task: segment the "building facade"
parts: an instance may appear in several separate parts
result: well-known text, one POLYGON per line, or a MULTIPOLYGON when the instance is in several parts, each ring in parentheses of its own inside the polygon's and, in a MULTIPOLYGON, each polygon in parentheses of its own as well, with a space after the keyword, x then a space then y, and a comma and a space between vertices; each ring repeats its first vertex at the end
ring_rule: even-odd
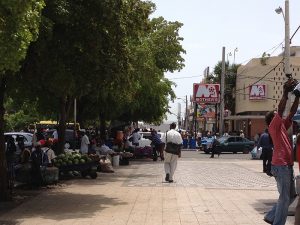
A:
MULTIPOLYGON (((236 115, 225 117, 225 127, 232 131, 238 131, 243 130, 247 137, 252 139, 258 133, 262 133, 266 127, 264 119, 266 113, 271 110, 276 110, 282 95, 283 89, 283 85, 287 80, 284 71, 284 65, 283 54, 274 57, 258 58, 253 59, 248 63, 238 68, 236 80, 236 89, 234 90, 236 105, 235 109, 236 115)), ((300 81, 300 47, 291 47, 291 53, 290 62, 292 77, 300 81)))

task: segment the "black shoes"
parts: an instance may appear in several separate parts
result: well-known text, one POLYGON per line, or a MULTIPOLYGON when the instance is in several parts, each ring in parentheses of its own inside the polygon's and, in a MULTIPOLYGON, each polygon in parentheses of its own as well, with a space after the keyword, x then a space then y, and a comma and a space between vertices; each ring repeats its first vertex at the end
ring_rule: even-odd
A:
POLYGON ((173 183, 173 180, 169 180, 169 183, 173 183))
POLYGON ((169 181, 169 173, 167 173, 165 179, 165 181, 169 181))
POLYGON ((266 218, 262 219, 267 223, 269 224, 273 224, 274 223, 270 221, 266 218))

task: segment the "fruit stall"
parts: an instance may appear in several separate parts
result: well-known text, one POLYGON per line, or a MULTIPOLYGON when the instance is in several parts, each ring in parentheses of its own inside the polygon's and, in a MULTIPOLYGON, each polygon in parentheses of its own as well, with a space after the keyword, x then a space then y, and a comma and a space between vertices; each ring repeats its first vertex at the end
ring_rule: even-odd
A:
POLYGON ((87 155, 83 155, 75 152, 71 153, 70 152, 68 153, 60 154, 53 160, 54 166, 58 168, 60 173, 66 173, 71 171, 75 171, 80 172, 82 177, 90 176, 93 179, 97 178, 97 168, 99 160, 97 161, 96 159, 92 159, 87 155))

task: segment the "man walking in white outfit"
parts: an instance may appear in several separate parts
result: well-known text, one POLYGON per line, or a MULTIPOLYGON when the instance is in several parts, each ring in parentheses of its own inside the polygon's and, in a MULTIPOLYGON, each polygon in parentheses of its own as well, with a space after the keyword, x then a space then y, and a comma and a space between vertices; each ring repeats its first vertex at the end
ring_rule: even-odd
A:
POLYGON ((181 151, 182 141, 183 143, 180 133, 175 130, 176 126, 176 123, 172 123, 170 126, 170 131, 166 132, 166 134, 162 137, 162 141, 166 144, 164 164, 165 172, 166 174, 165 181, 172 183, 173 181, 173 176, 177 166, 177 161, 180 156, 181 158, 181 151))

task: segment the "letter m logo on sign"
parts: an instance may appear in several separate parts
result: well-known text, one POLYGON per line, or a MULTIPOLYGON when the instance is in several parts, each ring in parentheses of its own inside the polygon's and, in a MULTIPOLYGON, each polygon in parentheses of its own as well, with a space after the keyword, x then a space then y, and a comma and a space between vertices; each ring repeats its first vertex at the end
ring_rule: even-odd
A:
POLYGON ((194 83, 193 90, 194 101, 198 103, 219 103, 220 99, 219 97, 220 95, 220 85, 218 84, 198 84, 194 83))
POLYGON ((264 100, 266 97, 266 85, 264 84, 254 84, 256 85, 251 85, 249 88, 249 100, 264 100))

